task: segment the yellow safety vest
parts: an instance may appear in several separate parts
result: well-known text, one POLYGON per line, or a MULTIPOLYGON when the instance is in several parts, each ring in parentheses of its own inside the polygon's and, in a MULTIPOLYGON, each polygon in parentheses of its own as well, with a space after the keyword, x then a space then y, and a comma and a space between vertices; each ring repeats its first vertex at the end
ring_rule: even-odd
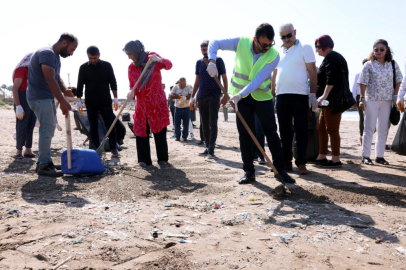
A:
MULTIPOLYGON (((229 88, 229 93, 232 95, 236 95, 246 86, 251 82, 262 68, 276 59, 278 55, 278 51, 272 47, 257 60, 255 65, 253 59, 253 53, 251 49, 251 45, 253 44, 253 38, 242 37, 239 41, 237 48, 235 60, 235 64, 233 74, 229 88)), ((269 77, 268 79, 263 82, 260 87, 251 93, 251 95, 255 100, 262 101, 269 100, 273 98, 272 93, 270 89, 271 81, 269 77)))

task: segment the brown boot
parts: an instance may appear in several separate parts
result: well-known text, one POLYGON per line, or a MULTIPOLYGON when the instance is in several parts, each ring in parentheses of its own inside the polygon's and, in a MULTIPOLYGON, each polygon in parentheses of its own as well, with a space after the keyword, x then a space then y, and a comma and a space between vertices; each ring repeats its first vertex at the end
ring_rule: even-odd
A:
POLYGON ((298 168, 299 174, 302 175, 307 175, 309 172, 306 167, 305 165, 299 165, 298 168))

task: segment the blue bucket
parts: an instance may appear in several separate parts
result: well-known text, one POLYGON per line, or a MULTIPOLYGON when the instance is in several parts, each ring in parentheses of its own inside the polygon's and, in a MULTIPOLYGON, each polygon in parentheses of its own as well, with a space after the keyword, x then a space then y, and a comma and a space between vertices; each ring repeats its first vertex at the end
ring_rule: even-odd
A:
POLYGON ((65 174, 101 174, 105 172, 104 166, 99 156, 95 150, 87 149, 72 149, 71 152, 72 168, 68 169, 67 149, 63 152, 61 158, 62 168, 62 172, 65 174))

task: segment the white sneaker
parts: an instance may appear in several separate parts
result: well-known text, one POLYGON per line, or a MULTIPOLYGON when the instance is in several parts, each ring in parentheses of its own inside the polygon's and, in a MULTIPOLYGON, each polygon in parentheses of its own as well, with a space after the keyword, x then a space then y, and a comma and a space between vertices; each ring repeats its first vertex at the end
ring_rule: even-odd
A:
POLYGON ((176 138, 175 134, 170 137, 171 138, 176 138))
POLYGON ((191 140, 195 140, 195 138, 193 134, 189 134, 191 135, 189 136, 191 140))

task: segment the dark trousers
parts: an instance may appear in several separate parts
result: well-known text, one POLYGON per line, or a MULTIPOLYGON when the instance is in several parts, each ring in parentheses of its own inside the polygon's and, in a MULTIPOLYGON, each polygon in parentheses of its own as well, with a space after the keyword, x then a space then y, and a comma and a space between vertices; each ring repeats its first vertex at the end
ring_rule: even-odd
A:
MULTIPOLYGON (((88 118, 90 126, 90 136, 96 150, 99 147, 100 143, 98 126, 98 122, 99 114, 101 115, 107 129, 108 130, 114 121, 116 117, 113 112, 112 105, 102 105, 96 106, 92 105, 90 106, 86 104, 88 118)), ((111 132, 109 136, 109 145, 112 150, 117 148, 117 139, 116 128, 114 127, 111 132)))
POLYGON ((175 113, 175 107, 170 107, 171 114, 172 118, 172 122, 173 126, 175 125, 175 121, 174 117, 175 113))
MULTIPOLYGON (((16 150, 22 150, 23 146, 27 148, 32 148, 33 132, 35 125, 37 119, 34 113, 29 106, 27 100, 26 95, 26 91, 18 91, 19 100, 22 107, 24 111, 24 116, 22 120, 16 119, 16 150)), ((14 104, 14 111, 16 106, 14 104)))
MULTIPOLYGON (((150 134, 150 128, 147 120, 146 135, 148 136, 144 137, 136 136, 136 140, 137 152, 138 162, 143 162, 147 165, 151 165, 152 163, 150 149, 150 143, 148 134, 150 134)), ((163 161, 168 161, 168 148, 166 136, 167 131, 167 127, 166 127, 157 133, 153 133, 156 149, 158 162, 163 161)))
POLYGON ((360 99, 360 95, 357 95, 356 98, 357 105, 357 109, 359 114, 359 128, 361 138, 363 136, 364 126, 364 112, 360 109, 359 105, 360 99))
MULTIPOLYGON (((254 132, 256 138, 263 149, 264 149, 265 139, 265 135, 264 135, 260 121, 257 115, 255 113, 255 127, 253 131, 253 134, 254 132)), ((255 156, 260 158, 263 159, 264 159, 264 157, 260 151, 254 143, 254 159, 255 157, 255 156)))
MULTIPOLYGON (((277 127, 274 113, 273 100, 261 101, 255 101, 250 94, 248 97, 244 98, 238 102, 238 110, 252 131, 255 127, 255 114, 257 115, 267 141, 269 149, 272 155, 273 163, 278 171, 280 170, 284 170, 284 164, 281 144, 280 139, 277 133, 277 127)), ((249 134, 238 117, 237 120, 237 127, 239 134, 240 146, 243 163, 243 171, 253 173, 255 172, 253 161, 253 142, 249 134)))
POLYGON ((210 153, 214 153, 215 143, 217 138, 218 130, 217 121, 218 123, 218 114, 220 106, 220 95, 217 95, 209 97, 203 98, 199 98, 198 104, 201 117, 203 130, 204 140, 207 148, 210 153))
POLYGON ((295 163, 297 166, 306 164, 306 156, 308 140, 308 112, 309 108, 308 97, 307 95, 291 94, 281 94, 276 97, 276 107, 278 119, 280 135, 282 146, 285 165, 291 165, 293 156, 292 150, 292 146, 294 134, 296 134, 297 148, 298 155, 295 163))
POLYGON ((183 122, 182 134, 182 138, 186 139, 188 136, 189 125, 190 117, 190 108, 188 107, 186 108, 176 108, 175 111, 175 135, 177 139, 179 139, 181 135, 180 133, 181 131, 180 130, 181 122, 183 122))

